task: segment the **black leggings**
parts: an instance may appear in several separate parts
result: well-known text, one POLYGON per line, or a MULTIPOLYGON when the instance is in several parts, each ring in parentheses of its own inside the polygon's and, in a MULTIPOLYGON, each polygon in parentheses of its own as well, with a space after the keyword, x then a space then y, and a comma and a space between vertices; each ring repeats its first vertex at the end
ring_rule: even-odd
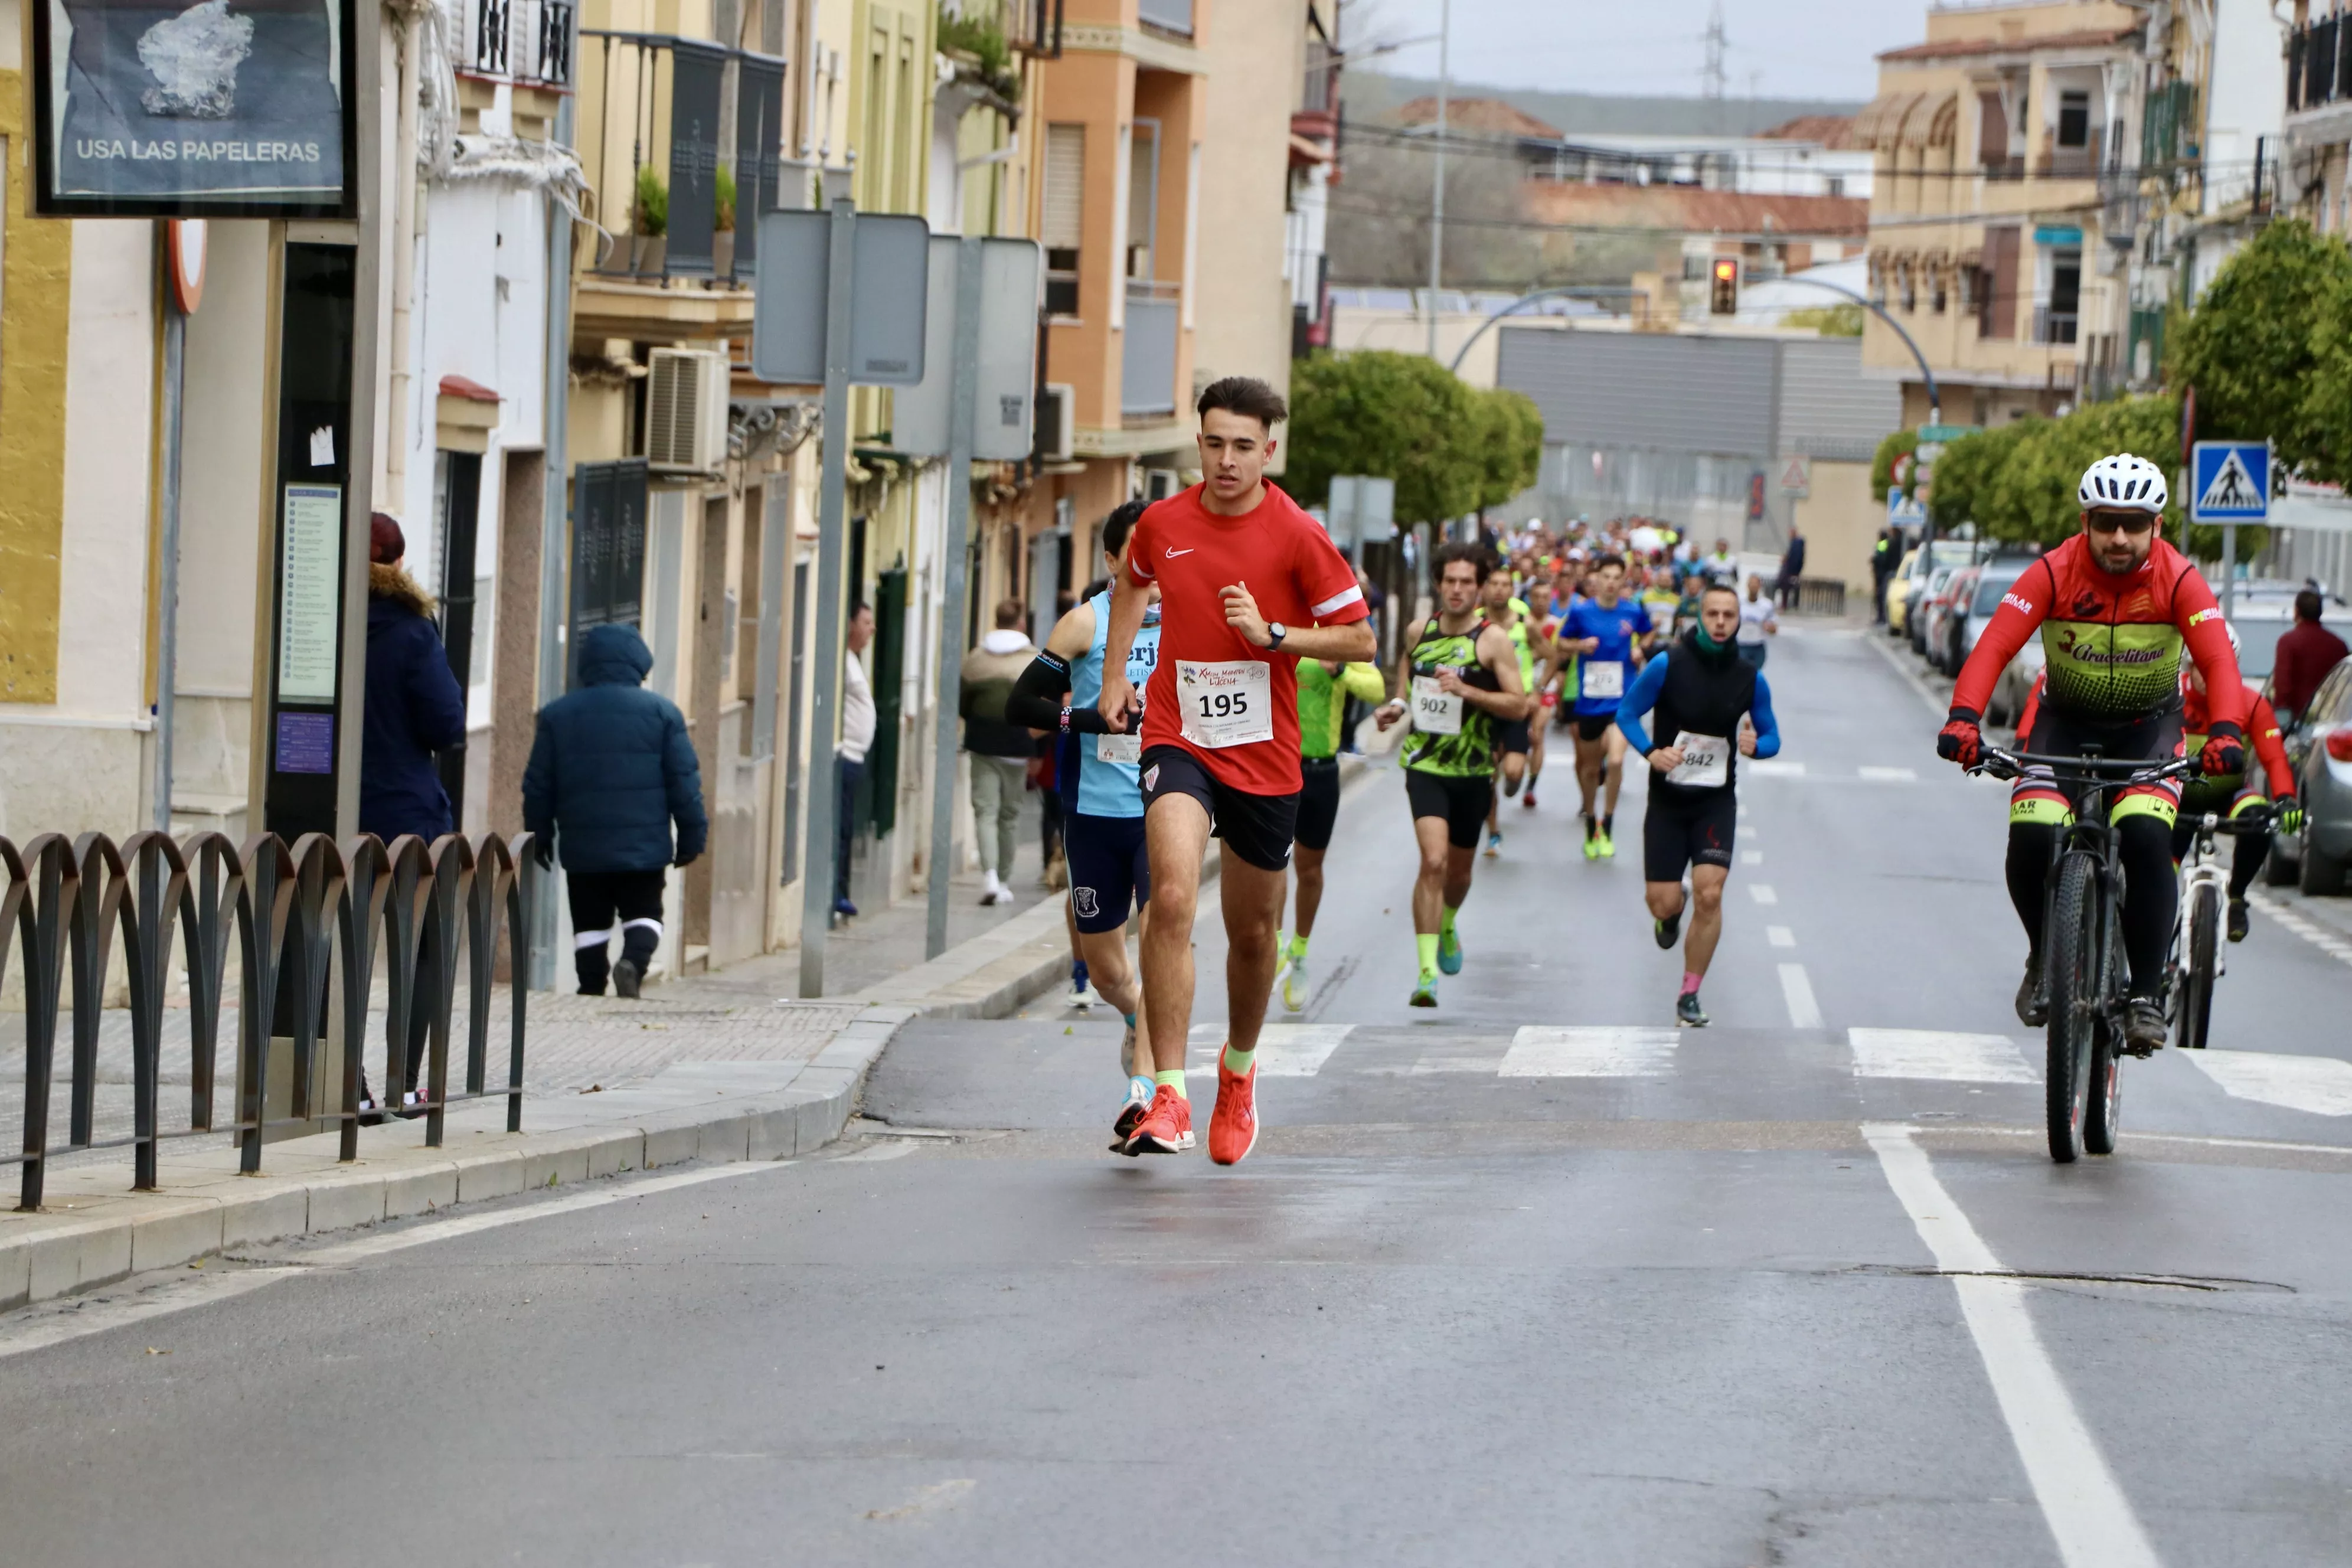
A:
MULTIPOLYGON (((2126 889, 2122 916, 2123 934, 2131 973, 2130 991, 2135 997, 2155 999, 2161 989, 2170 937, 2177 916, 2178 895, 2168 825, 2152 815, 2135 815, 2115 825, 2126 889)), ((2042 954, 2047 877, 2058 826, 2044 823, 2012 823, 2009 831, 2006 879, 2014 908, 2025 930, 2034 960, 2042 954)))

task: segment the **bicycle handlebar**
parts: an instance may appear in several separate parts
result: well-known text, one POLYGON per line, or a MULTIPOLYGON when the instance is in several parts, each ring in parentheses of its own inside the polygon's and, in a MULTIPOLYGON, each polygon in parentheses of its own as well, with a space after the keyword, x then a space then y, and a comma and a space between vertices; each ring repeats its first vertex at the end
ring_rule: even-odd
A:
POLYGON ((2081 781, 2126 787, 2193 776, 2197 770, 2196 759, 2183 756, 2152 767, 2147 759, 2098 758, 2013 752, 1996 747, 1984 747, 1981 762, 1969 772, 1988 773, 1999 779, 2016 779, 2033 767, 2046 767, 2058 775, 2081 781))

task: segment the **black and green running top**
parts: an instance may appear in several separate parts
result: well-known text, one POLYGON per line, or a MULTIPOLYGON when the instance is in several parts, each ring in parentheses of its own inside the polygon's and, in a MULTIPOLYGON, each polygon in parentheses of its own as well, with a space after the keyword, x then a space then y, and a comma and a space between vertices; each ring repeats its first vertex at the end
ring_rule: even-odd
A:
MULTIPOLYGON (((1414 728, 1402 745, 1402 766, 1435 774, 1485 777, 1493 773, 1496 759, 1496 721, 1490 712, 1463 700, 1461 728, 1457 734, 1435 734, 1414 728)), ((1411 672, 1413 678, 1434 678, 1443 670, 1453 669, 1465 684, 1485 690, 1499 690, 1499 680, 1478 660, 1476 643, 1489 624, 1482 618, 1460 635, 1444 633, 1434 616, 1425 626, 1412 651, 1411 672)), ((1405 699, 1410 706, 1412 693, 1408 689, 1405 699)))

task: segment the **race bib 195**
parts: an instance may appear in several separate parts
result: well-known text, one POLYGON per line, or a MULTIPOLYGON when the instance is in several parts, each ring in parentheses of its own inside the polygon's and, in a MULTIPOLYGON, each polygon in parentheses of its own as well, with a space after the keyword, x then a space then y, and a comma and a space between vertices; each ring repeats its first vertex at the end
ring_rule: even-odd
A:
POLYGON ((1179 659, 1177 670, 1181 734, 1195 745, 1213 750, 1274 740, 1270 665, 1257 660, 1197 662, 1179 659))

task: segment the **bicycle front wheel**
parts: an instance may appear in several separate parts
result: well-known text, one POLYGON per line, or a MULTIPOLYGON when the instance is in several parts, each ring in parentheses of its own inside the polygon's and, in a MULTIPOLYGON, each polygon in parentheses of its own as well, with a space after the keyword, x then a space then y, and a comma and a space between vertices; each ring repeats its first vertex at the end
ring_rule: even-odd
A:
POLYGON ((2096 862, 2087 851, 2074 850, 2061 858, 2045 929, 2045 976, 2049 993, 2046 1046, 2045 1104, 2050 1153, 2055 1163, 2074 1163, 2084 1151, 2083 1137, 2092 1081, 2092 1047, 2098 1026, 2100 972, 2096 862))
POLYGON ((2217 889, 2207 884, 2195 889, 2189 924, 2188 950, 2180 975, 2182 987, 2179 1044, 2182 1048, 2206 1048, 2216 973, 2221 921, 2221 900, 2217 889))

